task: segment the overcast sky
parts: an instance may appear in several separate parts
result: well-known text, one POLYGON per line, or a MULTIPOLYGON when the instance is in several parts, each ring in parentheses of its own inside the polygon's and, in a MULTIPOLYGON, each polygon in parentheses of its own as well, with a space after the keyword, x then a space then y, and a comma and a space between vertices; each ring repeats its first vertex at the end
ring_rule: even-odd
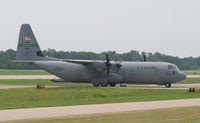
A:
POLYGON ((120 53, 128 52, 131 50, 135 50, 149 52, 158 52, 170 55, 182 57, 194 56, 195 57, 200 56, 200 0, 0 0, 0 50, 15 49, 17 44, 20 26, 24 23, 30 23, 42 50, 50 48, 58 50, 71 51, 90 51, 98 53, 104 51, 114 50, 120 53))

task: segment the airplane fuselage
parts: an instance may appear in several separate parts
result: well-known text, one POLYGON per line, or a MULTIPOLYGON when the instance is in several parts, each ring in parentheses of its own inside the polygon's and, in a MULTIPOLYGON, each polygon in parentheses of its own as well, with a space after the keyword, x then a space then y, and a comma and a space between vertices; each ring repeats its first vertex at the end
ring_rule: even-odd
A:
POLYGON ((36 61, 35 60, 34 65, 41 68, 42 69, 63 79, 67 82, 80 82, 91 83, 89 82, 96 83, 106 82, 111 83, 132 83, 157 84, 161 84, 172 83, 180 81, 186 78, 186 75, 177 68, 174 64, 163 62, 121 62, 122 67, 118 71, 116 70, 112 70, 111 68, 111 71, 109 75, 107 75, 104 69, 97 69, 95 72, 87 67, 81 64, 67 63, 69 62, 59 61, 36 61))

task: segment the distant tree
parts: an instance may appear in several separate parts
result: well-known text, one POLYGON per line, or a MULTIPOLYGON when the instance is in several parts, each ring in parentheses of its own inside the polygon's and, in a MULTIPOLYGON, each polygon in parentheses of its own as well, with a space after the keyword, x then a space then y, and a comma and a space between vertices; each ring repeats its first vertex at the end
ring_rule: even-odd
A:
MULTIPOLYGON (((77 59, 96 60, 105 60, 105 54, 107 53, 112 60, 117 61, 143 61, 143 55, 146 55, 147 59, 147 61, 152 61, 169 62, 177 65, 180 69, 185 70, 200 69, 200 57, 195 58, 191 57, 183 58, 175 57, 159 53, 158 52, 154 53, 149 53, 143 52, 141 53, 137 51, 133 50, 129 52, 125 53, 118 53, 115 51, 111 51, 99 53, 88 52, 62 51, 57 51, 54 49, 46 49, 48 50, 44 50, 43 53, 46 56, 53 57, 65 59, 77 59)), ((15 64, 8 61, 13 60, 14 60, 16 55, 16 51, 11 49, 9 49, 5 51, 0 51, 0 69, 39 69, 31 65, 25 64, 15 64)))

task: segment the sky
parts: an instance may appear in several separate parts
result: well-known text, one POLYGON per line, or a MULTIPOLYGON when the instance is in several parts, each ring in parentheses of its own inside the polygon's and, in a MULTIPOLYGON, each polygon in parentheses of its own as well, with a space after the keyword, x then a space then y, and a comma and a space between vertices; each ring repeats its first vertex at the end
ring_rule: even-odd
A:
POLYGON ((0 0, 0 50, 16 49, 21 24, 26 23, 30 24, 34 32, 41 49, 44 50, 49 48, 58 50, 69 51, 90 51, 98 53, 105 51, 115 51, 119 53, 129 52, 129 51, 134 50, 154 53, 159 52, 168 55, 183 57, 187 57, 191 56, 196 57, 200 56, 200 1, 198 0, 0 0))

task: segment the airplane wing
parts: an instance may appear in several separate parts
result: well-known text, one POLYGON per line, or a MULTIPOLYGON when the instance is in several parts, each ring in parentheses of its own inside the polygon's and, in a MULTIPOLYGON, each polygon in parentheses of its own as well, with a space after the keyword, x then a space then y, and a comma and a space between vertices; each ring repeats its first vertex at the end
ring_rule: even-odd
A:
POLYGON ((100 60, 81 60, 69 59, 65 59, 61 61, 63 61, 77 64, 81 64, 92 70, 96 71, 100 69, 105 69, 106 67, 104 62, 100 60))
POLYGON ((108 64, 102 60, 82 60, 68 59, 64 59, 63 61, 77 64, 81 64, 94 71, 106 71, 104 70, 112 68, 110 69, 114 70, 118 70, 117 69, 119 70, 121 66, 121 64, 113 61, 109 61, 108 65, 109 64, 111 66, 107 66, 107 65, 108 64))
POLYGON ((104 62, 99 60, 83 60, 69 59, 63 59, 63 61, 73 63, 85 65, 98 64, 104 64, 104 62))
POLYGON ((62 61, 73 63, 85 65, 88 65, 92 63, 92 62, 84 60, 73 60, 69 59, 71 60, 65 59, 62 61))

